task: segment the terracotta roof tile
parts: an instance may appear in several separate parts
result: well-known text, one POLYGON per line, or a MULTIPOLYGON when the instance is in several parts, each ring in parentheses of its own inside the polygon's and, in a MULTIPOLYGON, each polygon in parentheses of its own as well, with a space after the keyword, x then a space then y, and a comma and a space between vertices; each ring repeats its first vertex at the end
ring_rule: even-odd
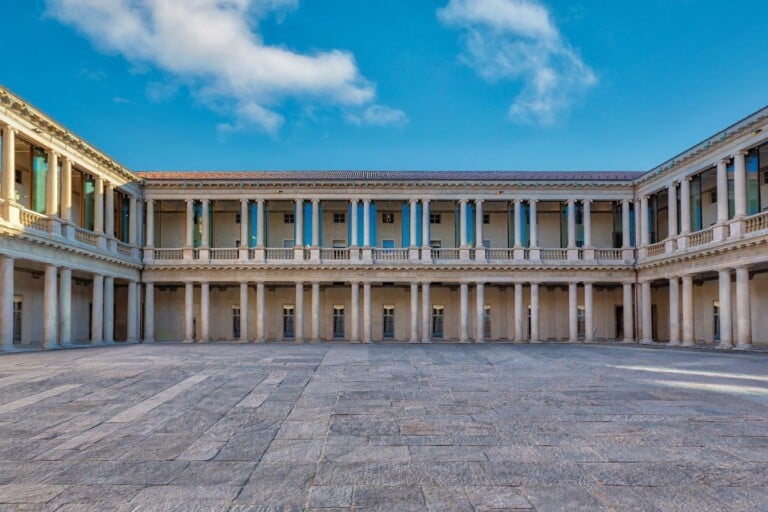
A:
POLYGON ((223 171, 145 171, 137 173, 140 177, 155 181, 305 181, 343 182, 348 181, 629 181, 641 176, 643 172, 611 171, 589 171, 583 172, 549 171, 244 171, 231 172, 223 171))

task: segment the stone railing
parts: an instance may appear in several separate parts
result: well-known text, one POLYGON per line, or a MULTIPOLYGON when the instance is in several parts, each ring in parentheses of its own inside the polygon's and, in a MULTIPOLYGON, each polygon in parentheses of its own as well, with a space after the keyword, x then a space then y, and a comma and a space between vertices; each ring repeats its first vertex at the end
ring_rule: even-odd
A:
POLYGON ((350 250, 347 248, 321 248, 321 259, 329 261, 345 261, 350 259, 350 250))
POLYGON ((75 227, 74 236, 75 240, 83 244, 94 246, 99 246, 99 239, 97 234, 79 227, 75 227))
POLYGON ((486 258, 490 260, 514 260, 514 249, 510 248, 487 248, 486 251, 486 258))
POLYGON ((120 255, 129 258, 133 257, 133 249, 130 245, 120 241, 116 241, 116 252, 120 255))
POLYGON ((49 232, 50 220, 47 216, 30 210, 22 209, 19 217, 21 225, 25 228, 30 228, 42 231, 49 232))
POLYGON ((290 248, 265 248, 265 256, 266 260, 271 261, 279 261, 294 260, 294 249, 290 248))
POLYGON ((153 251, 154 259, 157 260, 174 261, 178 261, 183 260, 183 249, 154 249, 153 251))
POLYGON ((383 261, 400 261, 408 259, 408 249, 398 248, 373 248, 373 256, 374 260, 383 261))
POLYGON ((647 257, 653 257, 662 255, 665 253, 666 243, 664 242, 660 242, 655 244, 649 245, 647 248, 647 257))
POLYGON ((431 252, 433 260, 460 260, 460 249, 456 248, 432 248, 431 252))
POLYGON ((567 249, 558 248, 556 249, 540 249, 540 256, 542 260, 568 260, 568 254, 567 249))
POLYGON ((761 231, 768 230, 768 211, 762 212, 747 218, 745 221, 745 233, 752 233, 761 231))
POLYGON ((693 247, 710 243, 713 241, 713 235, 714 231, 711 227, 709 229, 693 233, 688 236, 688 247, 693 247))
POLYGON ((615 261, 623 259, 623 249, 595 249, 595 260, 606 260, 615 261))
POLYGON ((235 248, 215 248, 210 250, 210 260, 214 261, 231 260, 239 260, 239 249, 235 248))

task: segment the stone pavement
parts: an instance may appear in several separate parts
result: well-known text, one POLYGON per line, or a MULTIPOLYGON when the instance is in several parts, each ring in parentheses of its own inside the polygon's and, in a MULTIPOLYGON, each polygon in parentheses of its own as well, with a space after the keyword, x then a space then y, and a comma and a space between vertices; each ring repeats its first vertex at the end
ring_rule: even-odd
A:
POLYGON ((0 510, 232 510, 384 510, 389 511, 576 510, 768 510, 768 354, 614 346, 526 345, 143 345, 6 355, 0 357, 0 510))

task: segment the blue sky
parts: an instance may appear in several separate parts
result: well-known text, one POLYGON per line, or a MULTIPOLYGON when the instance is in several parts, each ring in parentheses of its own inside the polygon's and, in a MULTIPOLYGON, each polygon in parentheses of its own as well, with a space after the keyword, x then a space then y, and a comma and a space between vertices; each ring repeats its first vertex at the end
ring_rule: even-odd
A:
POLYGON ((643 2, 539 0, 178 0, 31 0, 4 7, 5 22, 0 41, 5 49, 0 82, 133 170, 161 169, 220 170, 269 169, 646 170, 768 103, 768 37, 765 32, 768 4, 751 0, 648 0, 643 2))

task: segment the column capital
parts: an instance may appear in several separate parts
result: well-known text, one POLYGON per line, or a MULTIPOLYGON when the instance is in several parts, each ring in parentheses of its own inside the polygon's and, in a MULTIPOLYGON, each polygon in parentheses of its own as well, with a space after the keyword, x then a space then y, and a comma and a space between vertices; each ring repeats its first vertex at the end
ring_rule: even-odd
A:
POLYGON ((485 200, 483 199, 475 199, 475 204, 480 205, 482 205, 483 204, 485 200))
POLYGON ((195 199, 188 198, 184 200, 187 204, 191 204, 194 203, 195 199))
POLYGON ((528 200, 529 204, 535 204, 539 202, 540 200, 536 198, 533 198, 528 200))
POLYGON ((519 205, 522 201, 522 199, 518 198, 514 198, 513 197, 512 202, 515 206, 519 205))
POLYGON ((459 200, 459 203, 465 205, 468 203, 468 199, 464 198, 459 200))
POLYGON ((586 198, 581 200, 582 204, 584 204, 584 205, 593 203, 595 201, 591 198, 586 198))
POLYGON ((322 201, 321 200, 320 198, 312 198, 311 201, 314 206, 314 204, 318 204, 322 201))
POLYGON ((418 199, 410 198, 408 201, 410 205, 415 205, 418 201, 418 199))
POLYGON ((247 204, 249 201, 250 200, 246 198, 242 198, 241 200, 240 198, 240 203, 243 204, 247 204))
POLYGON ((3 123, 1 126, 3 130, 14 134, 18 133, 18 131, 19 130, 7 123, 3 123))
POLYGON ((623 204, 629 205, 630 202, 632 202, 632 200, 628 198, 623 198, 621 201, 622 205, 623 204))
POLYGON ((731 157, 724 157, 718 161, 718 165, 721 166, 727 166, 731 159, 731 157))
POLYGON ((575 204, 576 200, 572 198, 568 198, 566 201, 566 202, 568 205, 572 205, 575 204))
POLYGON ((735 158, 739 156, 742 156, 743 157, 748 155, 749 151, 750 150, 744 149, 739 149, 734 153, 733 158, 735 158))
POLYGON ((365 205, 369 205, 372 201, 370 198, 366 198, 362 200, 365 205))
POLYGON ((677 188, 679 181, 675 180, 671 182, 668 188, 670 189, 673 188, 677 188))
POLYGON ((430 204, 431 199, 427 198, 425 198, 421 200, 422 204, 426 205, 430 204))

